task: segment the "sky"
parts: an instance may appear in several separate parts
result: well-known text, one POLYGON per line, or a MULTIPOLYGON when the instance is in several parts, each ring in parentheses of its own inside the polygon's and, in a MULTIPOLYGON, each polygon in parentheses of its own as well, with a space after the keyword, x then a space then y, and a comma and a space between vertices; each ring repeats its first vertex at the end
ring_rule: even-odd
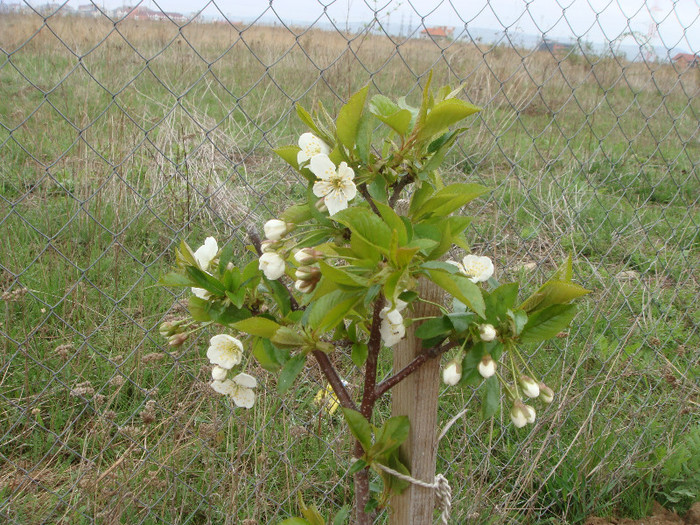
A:
MULTIPOLYGON (((650 37, 652 45, 670 50, 700 53, 700 0, 488 0, 364 0, 214 0, 145 0, 140 4, 147 7, 188 14, 202 10, 205 17, 221 17, 222 12, 232 21, 250 22, 257 19, 264 23, 280 23, 300 25, 316 24, 326 29, 332 23, 341 28, 357 29, 376 17, 392 34, 406 33, 420 25, 455 27, 455 36, 465 29, 476 28, 473 37, 487 34, 480 30, 512 34, 545 35, 554 40, 569 41, 578 39, 595 44, 603 44, 616 40, 622 44, 634 44, 634 35, 640 41, 650 37)), ((136 4, 138 0, 95 0, 97 4, 109 8, 136 4)), ((68 0, 72 7, 89 2, 87 0, 68 0)), ((33 5, 46 2, 33 0, 33 5)))

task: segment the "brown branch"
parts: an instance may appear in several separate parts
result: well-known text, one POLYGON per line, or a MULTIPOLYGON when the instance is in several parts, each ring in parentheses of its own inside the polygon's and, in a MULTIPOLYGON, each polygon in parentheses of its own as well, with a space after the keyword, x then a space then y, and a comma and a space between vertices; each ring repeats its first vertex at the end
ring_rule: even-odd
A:
POLYGON ((365 366, 364 391, 360 411, 365 418, 370 420, 373 408, 377 398, 375 391, 378 361, 378 357, 381 347, 381 339, 380 326, 382 321, 380 315, 385 303, 384 295, 380 295, 375 301, 369 340, 368 343, 368 354, 365 366))
POLYGON ((330 361, 327 354, 319 350, 313 350, 312 353, 316 359, 322 372, 328 381, 343 407, 352 409, 357 411, 357 407, 350 396, 348 392, 330 361))
POLYGON ((427 361, 440 356, 445 352, 452 348, 460 344, 456 342, 448 342, 442 345, 431 347, 419 355, 412 361, 402 369, 376 386, 374 393, 375 400, 377 399, 404 379, 409 376, 422 366, 427 361))
POLYGON ((388 202, 389 206, 393 208, 400 196, 401 192, 407 185, 415 181, 413 174, 407 174, 397 182, 394 188, 393 192, 388 202))
POLYGON ((363 197, 369 204, 371 208, 376 215, 381 216, 381 215, 368 190, 367 185, 363 183, 357 186, 359 191, 363 197))

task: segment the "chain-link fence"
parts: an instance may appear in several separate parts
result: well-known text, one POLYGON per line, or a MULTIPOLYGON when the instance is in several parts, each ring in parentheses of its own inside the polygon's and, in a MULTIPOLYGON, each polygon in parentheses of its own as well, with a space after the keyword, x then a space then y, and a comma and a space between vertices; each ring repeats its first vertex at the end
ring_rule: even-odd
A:
MULTIPOLYGON (((521 3, 502 0, 471 4, 441 1, 253 3, 233 6, 222 0, 201 5, 196 13, 177 13, 166 4, 0 4, 0 316, 0 515, 6 523, 274 523, 296 513, 297 491, 329 515, 351 501, 349 443, 338 415, 329 415, 313 401, 323 379, 311 364, 290 395, 278 398, 273 379, 250 364, 260 381, 258 402, 252 411, 233 410, 209 389, 205 333, 172 350, 158 334, 159 324, 182 313, 186 297, 153 285, 172 263, 174 246, 183 238, 196 248, 210 234, 245 257, 245 229, 275 215, 305 190, 271 148, 294 143, 304 129, 295 119, 294 104, 315 108, 320 101, 332 112, 355 90, 369 82, 374 92, 416 99, 430 69, 437 83, 465 84, 463 97, 484 108, 450 154, 445 177, 481 182, 495 188, 490 198, 467 212, 477 217, 471 230, 475 251, 492 256, 502 279, 517 278, 533 289, 569 251, 574 254, 576 279, 593 290, 570 331, 529 359, 558 395, 530 432, 515 431, 502 413, 493 421, 480 421, 477 391, 449 389, 441 396, 439 466, 453 485, 453 522, 580 522, 591 514, 643 515, 652 500, 683 500, 694 475, 677 459, 698 454, 699 228, 700 11, 692 2, 521 3)), ((353 388, 360 375, 349 357, 332 356, 353 388)))

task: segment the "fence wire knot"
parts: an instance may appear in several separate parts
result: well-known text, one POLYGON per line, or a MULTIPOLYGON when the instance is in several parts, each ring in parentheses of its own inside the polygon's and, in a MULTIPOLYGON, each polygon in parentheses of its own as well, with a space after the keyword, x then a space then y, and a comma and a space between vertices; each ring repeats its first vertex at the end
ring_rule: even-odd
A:
POLYGON ((447 525, 450 513, 452 495, 451 488, 445 476, 439 473, 435 477, 434 481, 430 483, 420 480, 399 472, 387 466, 376 463, 375 464, 381 469, 390 474, 410 483, 426 488, 434 490, 440 502, 440 508, 442 511, 440 517, 440 524, 447 525))

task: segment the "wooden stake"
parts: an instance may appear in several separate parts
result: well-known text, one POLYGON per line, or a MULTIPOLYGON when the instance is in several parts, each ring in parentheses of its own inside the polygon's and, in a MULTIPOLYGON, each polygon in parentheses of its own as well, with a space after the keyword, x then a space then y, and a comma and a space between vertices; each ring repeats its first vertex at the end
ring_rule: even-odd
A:
MULTIPOLYGON (((437 406, 440 381, 440 358, 434 358, 427 361, 414 373, 394 387, 392 391, 392 416, 407 415, 411 423, 409 437, 400 449, 402 460, 409 466, 411 477, 431 483, 435 478, 437 443, 437 406)), ((435 491, 411 484, 401 495, 392 498, 391 503, 393 511, 390 517, 390 525, 432 525, 435 502, 435 491)), ((395 372, 409 364, 422 350, 421 341, 413 336, 415 324, 407 329, 406 337, 394 347, 393 368, 395 372)), ((422 279, 419 285, 420 296, 426 300, 441 304, 443 296, 441 289, 430 281, 422 279)), ((439 315, 439 310, 435 305, 419 301, 414 310, 414 317, 422 317, 439 315)))

